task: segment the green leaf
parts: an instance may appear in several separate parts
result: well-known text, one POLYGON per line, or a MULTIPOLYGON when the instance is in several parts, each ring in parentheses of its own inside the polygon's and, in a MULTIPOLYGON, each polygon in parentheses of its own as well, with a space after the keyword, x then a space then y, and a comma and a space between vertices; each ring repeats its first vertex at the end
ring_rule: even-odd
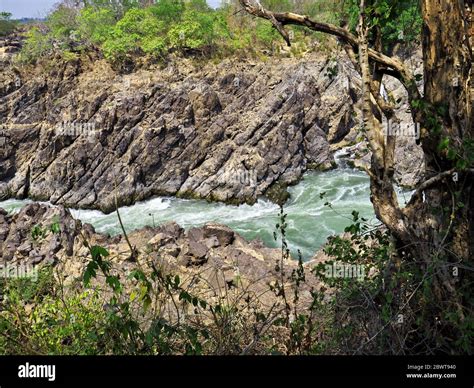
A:
POLYGON ((120 291, 122 287, 118 277, 116 276, 107 276, 106 279, 106 284, 108 284, 112 288, 114 292, 118 292, 120 291))
POLYGON ((83 278, 84 285, 87 287, 90 285, 90 281, 91 279, 96 277, 97 273, 98 266, 96 262, 92 261, 90 262, 89 262, 84 273, 83 278))
POLYGON ((448 148, 450 141, 449 137, 444 137, 446 138, 443 138, 441 142, 440 142, 438 146, 438 150, 441 151, 448 148))
POLYGON ((91 249, 91 253, 93 261, 94 260, 98 260, 96 259, 107 257, 109 256, 109 252, 104 248, 100 246, 94 246, 91 249))

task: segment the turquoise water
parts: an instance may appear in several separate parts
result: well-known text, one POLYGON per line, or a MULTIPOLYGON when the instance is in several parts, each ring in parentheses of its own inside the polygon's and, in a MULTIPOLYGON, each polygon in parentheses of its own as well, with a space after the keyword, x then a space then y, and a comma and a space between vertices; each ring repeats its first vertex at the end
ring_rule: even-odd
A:
MULTIPOLYGON (((291 197, 285 208, 288 226, 287 237, 291 251, 295 256, 299 249, 304 259, 308 261, 329 236, 343 232, 345 226, 350 224, 352 211, 357 210, 360 214, 375 223, 375 218, 369 196, 369 180, 365 173, 352 169, 344 168, 325 172, 308 172, 299 184, 289 189, 291 197), (323 204, 331 202, 333 210, 323 204), (319 198, 321 192, 326 192, 324 199, 319 198)), ((211 221, 228 225, 247 239, 259 238, 268 246, 276 247, 281 243, 274 240, 273 233, 278 222, 279 207, 265 199, 261 199, 254 205, 231 206, 220 203, 210 203, 200 200, 188 200, 171 197, 159 197, 127 207, 120 208, 120 212, 127 231, 135 230, 147 225, 153 226, 169 221, 174 221, 186 228, 202 225, 211 221)), ((71 210, 74 217, 93 225, 97 231, 114 235, 121 232, 116 213, 106 215, 96 210, 71 210)), ((9 211, 16 211, 30 201, 8 200, 0 203, 0 206, 9 211)), ((401 200, 402 204, 405 199, 402 192, 401 200)))

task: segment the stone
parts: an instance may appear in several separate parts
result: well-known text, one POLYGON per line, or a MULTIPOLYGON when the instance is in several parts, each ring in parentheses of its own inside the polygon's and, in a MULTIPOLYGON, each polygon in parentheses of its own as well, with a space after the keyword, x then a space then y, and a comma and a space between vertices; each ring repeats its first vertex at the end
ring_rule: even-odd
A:
POLYGON ((224 247, 231 244, 234 240, 235 236, 235 232, 229 227, 213 223, 208 223, 202 228, 203 232, 203 238, 215 238, 219 244, 215 246, 222 246, 224 247))
POLYGON ((148 243, 152 248, 156 249, 174 241, 176 240, 173 236, 165 234, 166 233, 157 233, 152 239, 148 241, 148 243))

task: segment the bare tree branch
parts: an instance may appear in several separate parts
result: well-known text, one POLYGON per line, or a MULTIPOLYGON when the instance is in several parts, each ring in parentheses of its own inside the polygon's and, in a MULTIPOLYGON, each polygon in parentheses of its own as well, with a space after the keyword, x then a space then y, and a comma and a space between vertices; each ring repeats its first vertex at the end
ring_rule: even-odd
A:
MULTIPOLYGON (((335 36, 345 43, 349 44, 355 52, 358 52, 358 38, 347 29, 327 23, 312 20, 307 16, 289 12, 280 13, 267 10, 262 6, 258 0, 239 0, 244 9, 250 14, 270 21, 280 33, 289 46, 291 43, 288 34, 284 28, 285 25, 296 25, 305 26, 311 30, 326 33, 335 36)), ((369 47, 368 52, 370 60, 374 61, 386 67, 390 74, 401 81, 409 95, 410 100, 421 99, 421 95, 416 84, 414 76, 408 68, 397 58, 390 57, 369 47)))

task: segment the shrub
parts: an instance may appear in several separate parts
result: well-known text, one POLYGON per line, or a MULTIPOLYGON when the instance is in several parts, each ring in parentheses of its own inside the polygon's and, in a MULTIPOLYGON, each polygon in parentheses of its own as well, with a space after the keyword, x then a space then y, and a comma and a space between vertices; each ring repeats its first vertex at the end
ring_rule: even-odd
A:
POLYGON ((111 31, 115 25, 116 21, 113 12, 109 9, 103 8, 98 10, 91 7, 87 7, 82 10, 78 18, 78 30, 82 38, 93 44, 101 45, 110 37, 111 31))
POLYGON ((139 0, 88 0, 85 2, 87 6, 98 10, 101 9, 106 9, 112 12, 116 20, 120 19, 127 11, 133 8, 137 8, 140 4, 139 0))
POLYGON ((164 50, 166 46, 164 38, 160 37, 165 27, 164 21, 157 19, 151 9, 130 9, 124 16, 114 27, 105 41, 102 47, 106 58, 113 61, 122 60, 126 57, 140 51, 140 50, 147 54, 159 54, 164 50))
POLYGON ((208 13, 200 12, 196 10, 188 10, 184 13, 182 21, 171 28, 168 33, 168 37, 171 47, 178 48, 184 48, 197 49, 213 43, 215 38, 214 23, 214 18, 212 14, 208 13))
POLYGON ((50 33, 52 37, 61 41, 68 42, 71 38, 72 32, 76 30, 78 26, 77 18, 78 12, 76 9, 60 5, 55 11, 50 14, 47 21, 47 25, 50 33))
POLYGON ((8 35, 13 32, 16 27, 16 23, 14 21, 10 20, 12 15, 10 14, 12 13, 4 12, 0 12, 0 36, 4 36, 8 35))
POLYGON ((53 49, 53 40, 49 34, 45 33, 38 27, 33 27, 27 32, 26 36, 26 40, 24 44, 20 53, 20 61, 27 62, 27 63, 36 61, 37 59, 46 55, 50 53, 53 49))
POLYGON ((273 28, 272 24, 266 21, 259 20, 256 27, 255 32, 257 41, 264 45, 268 49, 273 49, 273 43, 279 39, 281 39, 277 31, 273 28))
POLYGON ((148 8, 151 13, 158 19, 161 20, 167 24, 174 22, 179 21, 184 13, 185 7, 184 1, 180 0, 159 0, 157 3, 148 8))

